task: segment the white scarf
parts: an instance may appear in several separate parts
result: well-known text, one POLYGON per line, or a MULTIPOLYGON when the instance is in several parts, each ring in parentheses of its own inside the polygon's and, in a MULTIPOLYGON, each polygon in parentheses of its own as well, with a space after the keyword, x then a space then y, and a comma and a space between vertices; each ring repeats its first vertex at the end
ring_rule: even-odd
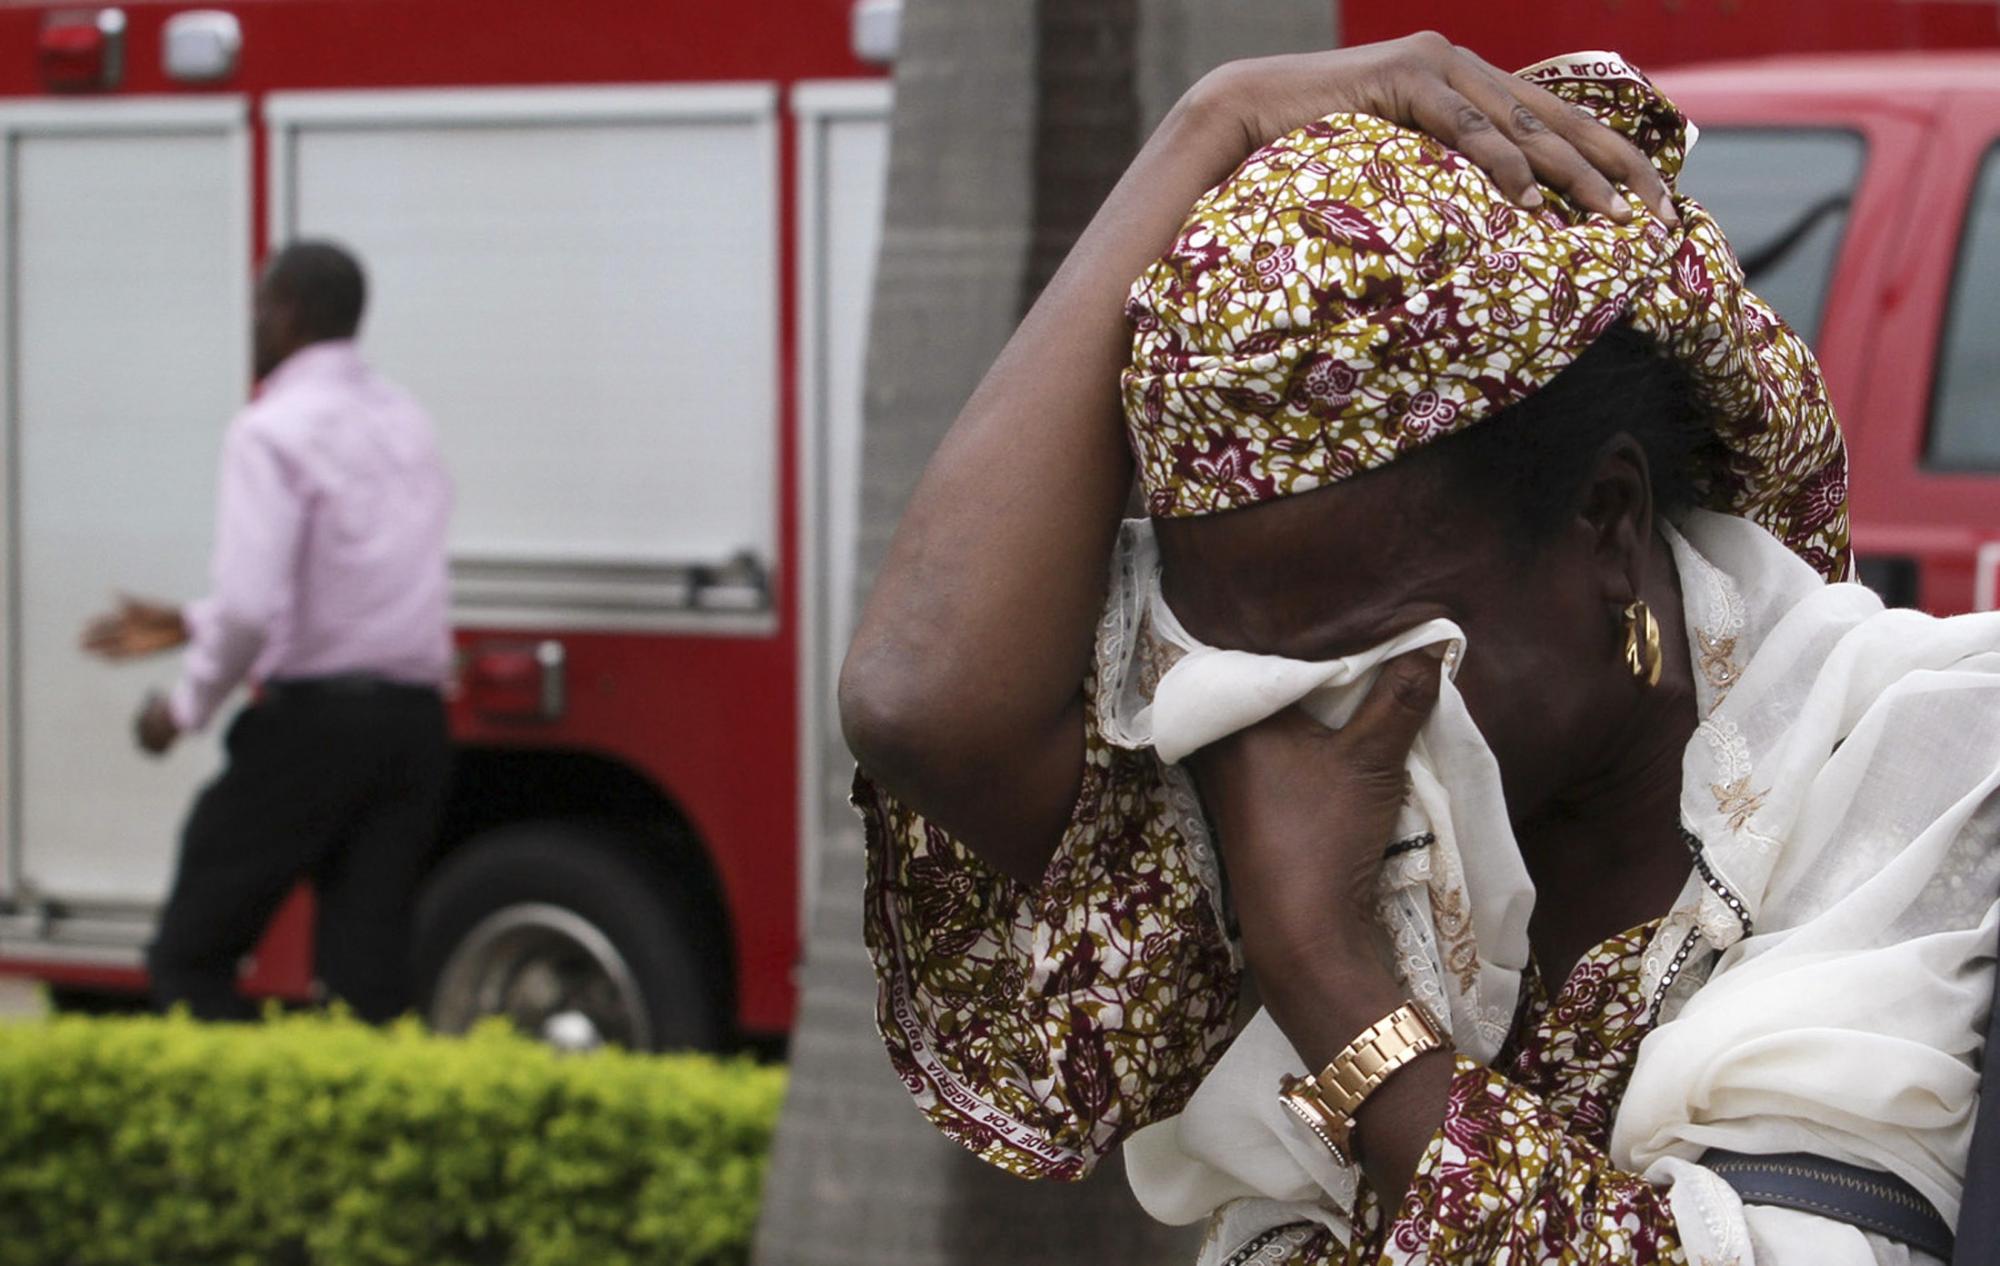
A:
MULTIPOLYGON (((1710 1146, 1749 1152, 1806 1151, 1900 1175, 1956 1219, 1978 1078, 1973 1067, 1991 988, 2000 844, 2000 614, 1941 619, 1889 610, 1860 585, 1829 585, 1761 528, 1735 517, 1696 511, 1680 533, 1665 528, 1679 570, 1702 724, 1683 761, 1683 823, 1702 843, 1695 872, 1645 951, 1641 988, 1663 1022, 1645 1039, 1611 1139, 1613 1162, 1666 1185, 1684 1243, 1716 1260, 1780 1261, 1778 1244, 1812 1242, 1788 1211, 1742 1206, 1722 1180, 1692 1162, 1710 1146)), ((1516 1004, 1533 896, 1508 827, 1491 755, 1448 681, 1410 757, 1415 795, 1398 835, 1430 829, 1437 843, 1391 857, 1378 892, 1405 988, 1445 1024, 1461 1052, 1491 1061, 1516 1004)), ((1345 721, 1380 663, 1405 649, 1445 639, 1471 654, 1457 628, 1436 621, 1350 660, 1311 664, 1202 647, 1185 633, 1161 599, 1150 527, 1136 520, 1122 534, 1098 654, 1102 723, 1111 742, 1160 752, 1181 828, 1218 896, 1221 885, 1199 805, 1177 759, 1299 701, 1328 725, 1345 721)), ((1167 1222, 1214 1218, 1204 1263, 1269 1227, 1310 1219, 1346 1238, 1359 1175, 1340 1165, 1277 1104, 1278 1076, 1305 1068, 1276 1025, 1261 1011, 1239 1035, 1180 1115, 1140 1130, 1126 1146, 1129 1172, 1142 1204, 1167 1222)), ((1894 1261, 1902 1250, 1869 1235, 1867 1249, 1894 1261)))

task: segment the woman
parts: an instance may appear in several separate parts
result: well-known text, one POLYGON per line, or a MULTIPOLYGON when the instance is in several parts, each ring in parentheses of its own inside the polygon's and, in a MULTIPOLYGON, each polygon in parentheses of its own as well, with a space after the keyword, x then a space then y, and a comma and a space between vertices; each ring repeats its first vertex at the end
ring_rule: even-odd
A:
POLYGON ((1164 1217, 1211 1221, 1203 1261, 1922 1261, 1943 1251, 1929 1227, 1744 1201, 1737 1153, 1798 1155, 1791 1168, 1956 1217, 1992 966, 2000 799, 2000 626, 1887 612, 1846 576, 1845 458, 1809 353, 1751 294, 1706 213, 1668 192, 1685 144, 1681 117, 1615 57, 1561 58, 1514 79, 1430 34, 1389 45, 1229 66, 1195 88, 1146 145, 953 427, 904 518, 843 672, 842 700, 871 847, 870 927, 891 1059, 939 1128, 1016 1173, 1073 1177, 1126 1138, 1140 1198, 1164 1217), (1151 523, 1118 527, 1135 463, 1151 523))

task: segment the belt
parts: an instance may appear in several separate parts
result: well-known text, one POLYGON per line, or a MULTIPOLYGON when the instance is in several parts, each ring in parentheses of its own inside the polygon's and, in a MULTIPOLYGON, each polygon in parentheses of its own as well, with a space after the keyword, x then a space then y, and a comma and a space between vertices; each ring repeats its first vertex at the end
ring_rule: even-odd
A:
POLYGON ((437 698, 441 692, 435 686, 403 682, 371 674, 354 673, 312 677, 271 679, 260 684, 261 695, 266 701, 277 702, 287 698, 299 699, 341 697, 437 698))
POLYGON ((1711 1149, 1698 1162, 1724 1179, 1745 1202, 1789 1208, 1837 1220, 1870 1231, 1946 1260, 1952 1256, 1954 1231, 1931 1202, 1907 1182, 1891 1174, 1803 1153, 1752 1155, 1711 1149))

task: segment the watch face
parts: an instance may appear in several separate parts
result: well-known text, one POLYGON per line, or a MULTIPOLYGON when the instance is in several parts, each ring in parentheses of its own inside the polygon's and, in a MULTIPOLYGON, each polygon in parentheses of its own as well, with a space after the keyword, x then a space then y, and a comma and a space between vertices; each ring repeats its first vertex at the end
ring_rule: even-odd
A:
POLYGON ((1351 1165, 1355 1163, 1351 1150, 1352 1121, 1329 1107, 1319 1092, 1317 1084, 1310 1079, 1288 1075, 1281 1078, 1279 1097, 1282 1103, 1332 1154, 1341 1165, 1351 1165))

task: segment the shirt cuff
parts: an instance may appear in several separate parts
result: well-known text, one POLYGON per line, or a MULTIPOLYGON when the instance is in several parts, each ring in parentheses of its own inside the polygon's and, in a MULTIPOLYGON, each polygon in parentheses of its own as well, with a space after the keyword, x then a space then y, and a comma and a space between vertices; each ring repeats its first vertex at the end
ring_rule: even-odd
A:
POLYGON ((184 733, 192 733, 203 730, 211 718, 214 710, 214 706, 203 700, 192 682, 182 678, 174 687, 167 697, 168 711, 177 728, 184 733))

